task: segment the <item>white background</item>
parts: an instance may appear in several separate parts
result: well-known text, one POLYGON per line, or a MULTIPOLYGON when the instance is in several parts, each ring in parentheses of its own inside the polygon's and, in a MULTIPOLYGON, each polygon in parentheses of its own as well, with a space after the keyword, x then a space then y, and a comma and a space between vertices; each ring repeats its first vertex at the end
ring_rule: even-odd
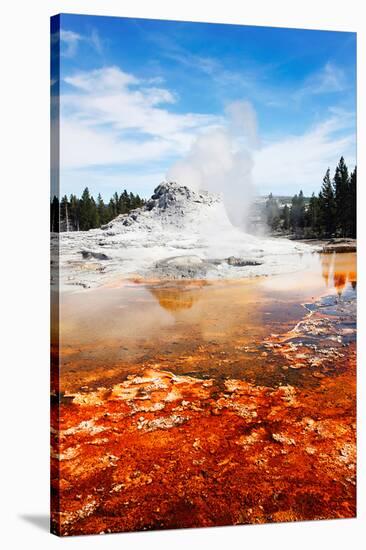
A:
POLYGON ((49 534, 47 526, 49 473, 48 459, 49 405, 49 337, 49 248, 48 221, 49 199, 49 16, 61 12, 145 17, 354 31, 358 32, 358 67, 359 269, 363 267, 364 254, 365 214, 359 206, 365 203, 365 79, 366 19, 362 13, 363 0, 258 0, 249 3, 227 0, 218 3, 211 1, 136 0, 128 3, 116 0, 28 1, 13 0, 2 4, 0 23, 1 55, 0 72, 1 190, 0 201, 1 245, 0 249, 1 313, 2 320, 0 397, 1 411, 0 545, 4 548, 75 548, 144 548, 229 547, 339 549, 365 547, 362 532, 366 526, 365 441, 365 312, 364 271, 359 283, 359 373, 358 377, 359 407, 359 442, 358 519, 290 524, 156 532, 59 539, 49 534))

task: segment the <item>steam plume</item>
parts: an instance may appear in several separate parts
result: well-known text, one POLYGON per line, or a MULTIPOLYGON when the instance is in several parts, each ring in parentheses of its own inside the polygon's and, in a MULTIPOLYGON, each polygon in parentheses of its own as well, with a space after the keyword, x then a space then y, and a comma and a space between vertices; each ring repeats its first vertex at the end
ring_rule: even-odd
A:
POLYGON ((225 206, 232 223, 241 227, 245 227, 246 215, 254 193, 252 178, 253 159, 251 151, 258 146, 257 123, 255 111, 249 102, 239 101, 228 105, 225 111, 226 117, 223 126, 202 135, 196 139, 186 157, 173 165, 167 174, 167 178, 197 190, 205 190, 217 193, 222 193, 225 206))

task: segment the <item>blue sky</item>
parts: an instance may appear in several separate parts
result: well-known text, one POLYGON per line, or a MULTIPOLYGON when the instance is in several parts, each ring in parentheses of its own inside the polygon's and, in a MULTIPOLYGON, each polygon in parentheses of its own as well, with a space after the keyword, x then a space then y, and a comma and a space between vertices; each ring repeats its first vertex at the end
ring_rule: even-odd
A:
POLYGON ((73 15, 61 15, 60 50, 61 144, 60 148, 61 194, 80 193, 87 184, 94 194, 101 192, 106 199, 116 190, 129 189, 148 197, 175 162, 186 156, 197 137, 226 125, 227 106, 234 102, 246 102, 255 120, 242 120, 255 137, 248 146, 253 160, 252 179, 258 193, 295 194, 301 187, 307 195, 319 190, 322 178, 328 166, 333 168, 342 154, 351 168, 355 163, 355 119, 356 33, 302 30, 73 15))

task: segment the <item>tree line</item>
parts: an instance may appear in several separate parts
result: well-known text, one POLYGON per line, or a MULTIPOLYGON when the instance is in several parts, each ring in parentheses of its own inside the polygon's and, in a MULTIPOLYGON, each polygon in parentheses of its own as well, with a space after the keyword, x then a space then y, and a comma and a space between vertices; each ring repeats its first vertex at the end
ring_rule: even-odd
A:
POLYGON ((266 222, 273 232, 292 233, 297 237, 308 238, 349 237, 356 238, 356 201, 357 167, 350 173, 343 157, 342 156, 331 179, 329 167, 323 179, 322 186, 317 196, 314 192, 309 200, 305 198, 302 191, 292 197, 291 202, 281 207, 277 199, 270 194, 266 202, 265 209, 266 222))
POLYGON ((127 213, 134 209, 142 206, 145 202, 139 195, 125 190, 119 195, 116 191, 107 204, 103 200, 100 193, 95 201, 87 186, 83 192, 80 198, 73 194, 68 197, 66 195, 62 197, 61 202, 55 195, 51 203, 51 215, 50 219, 52 232, 65 231, 85 231, 90 229, 97 228, 108 223, 118 215, 127 213))

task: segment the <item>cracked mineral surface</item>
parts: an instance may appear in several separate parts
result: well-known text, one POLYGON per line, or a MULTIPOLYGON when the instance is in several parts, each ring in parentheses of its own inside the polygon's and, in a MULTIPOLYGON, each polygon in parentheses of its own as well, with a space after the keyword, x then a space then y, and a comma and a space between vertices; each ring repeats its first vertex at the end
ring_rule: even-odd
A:
MULTIPOLYGON (((60 370, 52 369, 52 470, 53 530, 62 535, 72 535, 124 531, 354 517, 356 510, 356 262, 354 253, 314 255, 312 265, 292 274, 234 281, 147 281, 125 280, 120 284, 61 296, 60 335, 60 370)), ((54 361, 59 350, 54 347, 54 361)))

